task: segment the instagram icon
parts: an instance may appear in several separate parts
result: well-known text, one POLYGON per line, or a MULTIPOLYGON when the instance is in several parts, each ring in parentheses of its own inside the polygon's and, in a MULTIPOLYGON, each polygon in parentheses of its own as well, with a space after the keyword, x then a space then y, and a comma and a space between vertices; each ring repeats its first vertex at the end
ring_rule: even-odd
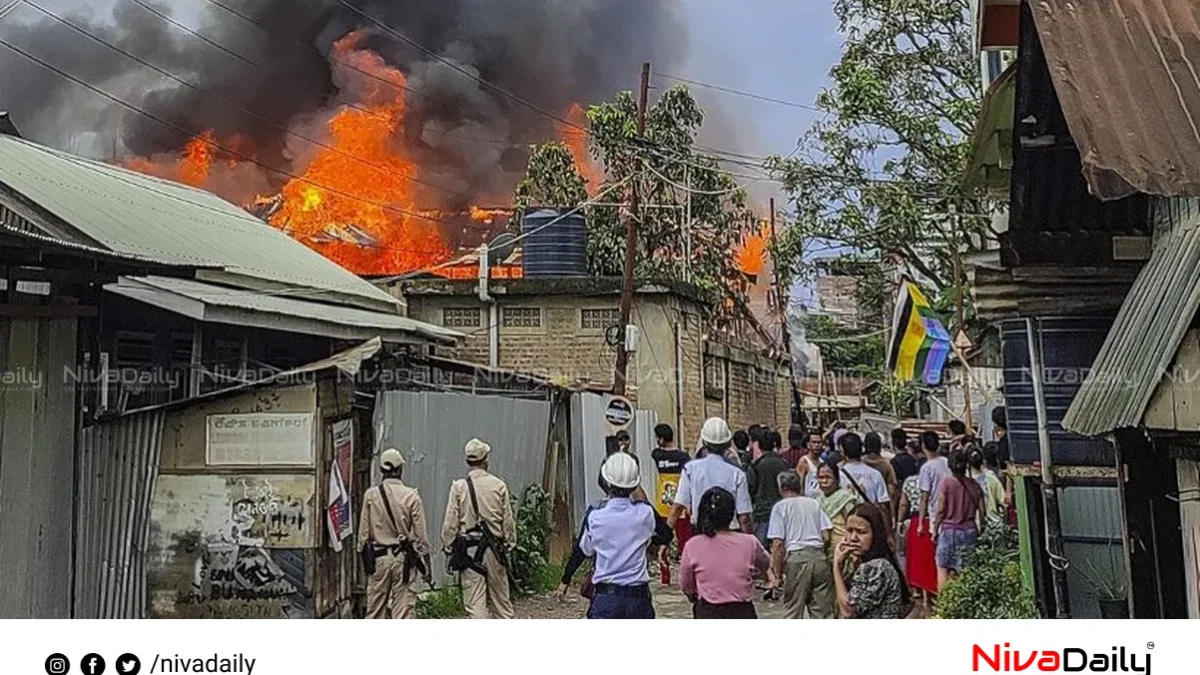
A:
POLYGON ((46 658, 45 665, 45 670, 48 675, 67 675, 70 670, 70 660, 64 655, 59 653, 55 653, 46 658))

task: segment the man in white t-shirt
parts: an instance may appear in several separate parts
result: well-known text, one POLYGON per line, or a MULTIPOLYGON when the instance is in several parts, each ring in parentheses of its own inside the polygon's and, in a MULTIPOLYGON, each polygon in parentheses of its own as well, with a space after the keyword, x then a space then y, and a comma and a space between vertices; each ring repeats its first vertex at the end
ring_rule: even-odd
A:
POLYGON ((918 485, 921 495, 919 510, 920 518, 918 522, 917 536, 930 531, 931 520, 937 512, 938 489, 940 482, 951 474, 946 456, 941 454, 941 448, 940 439, 936 432, 926 430, 921 437, 921 443, 926 456, 926 461, 921 467, 918 477, 918 485))
POLYGON ((806 607, 810 618, 833 618, 834 592, 832 571, 825 550, 831 535, 832 523, 815 499, 803 496, 804 482, 793 469, 779 473, 777 480, 782 499, 774 505, 769 520, 767 537, 771 544, 772 564, 772 577, 776 584, 782 579, 784 592, 785 617, 795 619, 802 618, 806 607))
POLYGON ((864 448, 862 438, 856 433, 850 432, 843 435, 839 440, 839 446, 845 462, 841 465, 841 485, 864 501, 876 505, 882 512, 890 533, 892 520, 891 501, 886 481, 882 473, 863 462, 864 448))

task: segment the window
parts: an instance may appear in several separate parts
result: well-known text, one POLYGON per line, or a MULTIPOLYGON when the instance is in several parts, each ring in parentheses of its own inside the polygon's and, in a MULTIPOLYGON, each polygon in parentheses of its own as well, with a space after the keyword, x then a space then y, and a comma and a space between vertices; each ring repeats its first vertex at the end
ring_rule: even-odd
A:
POLYGON ((620 324, 620 309, 600 308, 602 309, 581 309, 581 328, 585 330, 605 330, 610 326, 620 324))
POLYGON ((540 328, 542 324, 541 308, 532 308, 528 307, 504 307, 502 310, 502 326, 508 328, 540 328))
POLYGON ((476 307, 459 308, 453 307, 448 307, 443 309, 443 324, 445 327, 460 328, 478 328, 481 324, 481 316, 480 309, 476 307))

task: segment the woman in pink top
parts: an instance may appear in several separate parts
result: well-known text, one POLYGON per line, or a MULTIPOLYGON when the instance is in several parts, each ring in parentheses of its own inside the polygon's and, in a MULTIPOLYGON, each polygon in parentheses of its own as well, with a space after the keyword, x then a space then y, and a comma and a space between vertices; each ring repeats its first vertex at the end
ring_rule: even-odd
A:
POLYGON ((680 564, 680 582, 682 591, 693 603, 693 618, 698 619, 756 619, 757 615, 752 601, 754 592, 754 577, 766 573, 770 562, 768 554, 755 536, 734 531, 730 528, 735 516, 735 497, 728 491, 717 486, 705 492, 698 507, 697 520, 698 534, 690 538, 683 551, 680 564))

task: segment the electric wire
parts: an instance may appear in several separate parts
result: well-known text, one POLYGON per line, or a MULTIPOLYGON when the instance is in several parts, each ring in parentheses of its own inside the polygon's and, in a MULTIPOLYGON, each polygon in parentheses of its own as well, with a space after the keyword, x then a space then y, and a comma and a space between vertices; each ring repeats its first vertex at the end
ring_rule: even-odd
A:
MULTIPOLYGON (((218 93, 206 90, 198 85, 187 81, 93 34, 30 0, 19 0, 25 4, 88 38, 165 77, 196 92, 210 96, 252 117, 278 129, 285 134, 305 141, 383 172, 459 197, 463 194, 398 171, 393 168, 366 159, 309 136, 291 130, 287 126, 242 106, 218 93)), ((130 0, 136 3, 140 0, 130 0)))
MULTIPOLYGON (((231 156, 246 162, 252 163, 274 173, 291 178, 334 194, 375 206, 381 209, 433 222, 459 227, 464 224, 430 216, 415 211, 411 211, 381 202, 361 197, 273 166, 215 142, 206 140, 205 143, 231 156)), ((64 71, 1 38, 1 46, 75 83, 132 112, 142 115, 189 137, 196 137, 197 134, 144 110, 89 83, 64 71)))

